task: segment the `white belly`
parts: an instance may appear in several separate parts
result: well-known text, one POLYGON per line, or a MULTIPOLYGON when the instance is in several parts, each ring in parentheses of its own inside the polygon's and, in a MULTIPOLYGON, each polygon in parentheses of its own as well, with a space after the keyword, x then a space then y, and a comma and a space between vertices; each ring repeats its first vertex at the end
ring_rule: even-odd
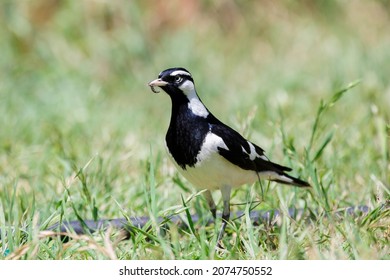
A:
POLYGON ((234 187, 240 186, 244 184, 255 182, 258 178, 254 171, 244 170, 239 167, 234 165, 218 154, 215 154, 214 156, 204 160, 193 167, 189 167, 185 170, 179 167, 178 169, 182 175, 198 189, 218 189, 222 186, 227 185, 234 187))

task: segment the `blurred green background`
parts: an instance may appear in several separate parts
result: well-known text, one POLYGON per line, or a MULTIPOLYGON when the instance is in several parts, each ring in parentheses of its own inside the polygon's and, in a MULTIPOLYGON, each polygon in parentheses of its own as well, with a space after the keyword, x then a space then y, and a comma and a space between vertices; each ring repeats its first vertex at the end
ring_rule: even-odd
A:
MULTIPOLYGON (((156 162, 159 211, 181 202, 180 189, 172 183, 175 171, 164 155, 164 139, 170 116, 170 99, 163 93, 153 94, 146 85, 162 70, 176 66, 185 67, 193 74, 199 95, 214 114, 264 148, 270 158, 278 162, 288 164, 312 182, 311 174, 303 168, 320 100, 329 101, 336 91, 355 81, 361 82, 338 101, 321 120, 319 133, 315 135, 314 146, 320 148, 326 136, 332 134, 332 139, 314 165, 317 173, 326 186, 331 186, 332 207, 385 202, 390 179, 389 155, 390 61, 390 1, 333 0, 301 1, 212 1, 208 0, 132 1, 1 0, 0 7, 0 194, 3 214, 0 222, 19 226, 38 212, 40 221, 44 221, 56 213, 67 214, 69 219, 75 218, 75 208, 86 218, 121 216, 120 206, 131 215, 145 215, 144 191, 141 186, 148 181, 148 162, 156 162), (84 179, 72 179, 76 171, 85 166, 84 179)), ((278 207, 277 203, 270 202, 269 208, 278 207)))

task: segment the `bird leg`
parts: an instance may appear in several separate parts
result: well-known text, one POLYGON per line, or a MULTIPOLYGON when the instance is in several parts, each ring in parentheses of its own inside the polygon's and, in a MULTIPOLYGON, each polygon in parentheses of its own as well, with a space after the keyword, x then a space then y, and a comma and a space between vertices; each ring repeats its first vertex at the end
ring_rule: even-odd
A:
POLYGON ((204 192, 204 196, 209 206, 211 212, 214 219, 215 221, 216 217, 216 205, 212 197, 212 195, 210 191, 211 190, 207 190, 204 192))
POLYGON ((225 230, 226 227, 230 217, 230 202, 231 186, 227 185, 225 185, 221 187, 222 198, 223 200, 223 205, 222 222, 217 241, 217 246, 218 248, 222 248, 222 240, 225 230))

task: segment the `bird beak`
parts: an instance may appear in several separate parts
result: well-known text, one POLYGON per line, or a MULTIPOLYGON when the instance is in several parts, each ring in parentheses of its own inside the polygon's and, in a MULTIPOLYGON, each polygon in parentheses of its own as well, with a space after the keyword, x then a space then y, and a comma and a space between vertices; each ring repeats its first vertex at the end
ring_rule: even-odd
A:
POLYGON ((148 87, 149 85, 154 93, 158 93, 160 91, 156 91, 154 87, 158 86, 159 87, 166 86, 168 83, 164 81, 159 78, 157 79, 156 79, 148 83, 148 87))

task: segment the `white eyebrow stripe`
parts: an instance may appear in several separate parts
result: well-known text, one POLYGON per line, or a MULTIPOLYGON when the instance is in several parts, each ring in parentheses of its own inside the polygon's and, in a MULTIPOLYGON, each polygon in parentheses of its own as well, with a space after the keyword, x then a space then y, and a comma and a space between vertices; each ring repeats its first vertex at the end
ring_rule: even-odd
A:
POLYGON ((181 70, 175 70, 177 71, 173 71, 170 75, 170 76, 183 75, 190 76, 191 78, 191 74, 185 71, 181 70))

